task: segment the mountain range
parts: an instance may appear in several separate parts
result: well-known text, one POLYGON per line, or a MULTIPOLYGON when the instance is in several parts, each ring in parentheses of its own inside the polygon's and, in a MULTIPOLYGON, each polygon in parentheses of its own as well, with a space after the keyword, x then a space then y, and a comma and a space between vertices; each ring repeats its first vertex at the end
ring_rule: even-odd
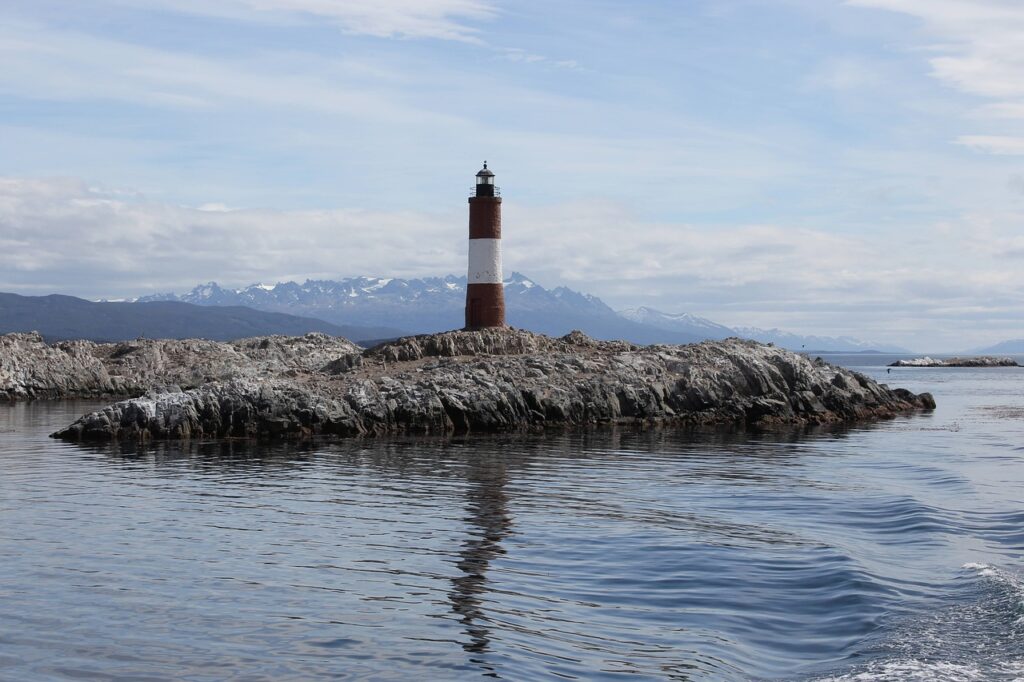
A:
MULTIPOLYGON (((281 312, 321 319, 334 324, 392 329, 391 333, 378 338, 409 333, 431 333, 462 327, 464 320, 466 277, 449 276, 414 279, 363 277, 270 284, 256 284, 240 289, 225 288, 214 282, 199 285, 181 296, 171 293, 140 297, 137 302, 177 301, 203 306, 244 306, 270 312, 281 312)), ((561 335, 577 328, 598 339, 625 339, 637 343, 687 343, 738 335, 798 350, 908 352, 903 348, 846 337, 801 336, 774 329, 731 328, 692 314, 669 314, 645 307, 616 311, 595 296, 563 287, 547 289, 520 273, 514 273, 504 282, 508 324, 548 335, 561 335)))
POLYGON ((93 302, 65 295, 25 296, 0 292, 0 333, 38 331, 48 341, 83 339, 104 342, 130 340, 142 336, 152 338, 189 338, 196 337, 225 341, 246 337, 278 334, 291 336, 317 332, 354 339, 391 336, 394 329, 335 325, 319 319, 305 318, 282 313, 261 311, 242 306, 208 307, 173 301, 136 302, 93 302))
MULTIPOLYGON (((340 280, 308 280, 303 283, 256 284, 240 289, 225 288, 214 282, 200 285, 183 295, 162 294, 138 298, 137 302, 177 301, 207 306, 240 305, 266 311, 283 312, 321 319, 336 324, 391 328, 396 330, 391 336, 445 331, 463 326, 467 278, 450 276, 415 279, 357 277, 340 280)), ((634 322, 622 317, 598 298, 563 287, 547 290, 517 272, 504 282, 508 324, 548 335, 562 335, 577 328, 598 339, 628 339, 637 343, 689 343, 709 338, 700 330, 668 330, 634 322)))
POLYGON ((978 349, 974 352, 981 354, 1024 354, 1024 339, 1015 339, 1002 342, 988 347, 978 349))
POLYGON ((907 349, 889 344, 866 341, 847 336, 837 337, 795 334, 778 329, 763 329, 755 327, 727 327, 689 313, 669 314, 647 307, 638 307, 619 311, 620 315, 634 321, 664 329, 706 330, 707 338, 725 338, 729 336, 736 336, 795 350, 816 351, 862 352, 873 351, 892 353, 907 353, 907 349))

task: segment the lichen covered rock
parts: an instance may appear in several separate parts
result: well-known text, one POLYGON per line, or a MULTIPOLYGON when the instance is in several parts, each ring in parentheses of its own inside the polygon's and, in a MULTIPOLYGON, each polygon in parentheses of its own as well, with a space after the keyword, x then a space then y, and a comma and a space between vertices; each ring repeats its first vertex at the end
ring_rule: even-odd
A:
POLYGON ((314 333, 299 337, 272 336, 251 338, 225 343, 198 339, 176 340, 141 339, 118 343, 95 343, 87 341, 69 341, 48 345, 38 333, 0 335, 0 398, 9 400, 138 396, 157 387, 172 385, 183 388, 194 388, 212 382, 244 377, 272 377, 313 372, 328 364, 361 357, 362 349, 345 339, 314 333))
POLYGON ((741 424, 752 425, 813 424, 883 418, 935 406, 930 395, 889 388, 863 375, 775 347, 737 339, 680 346, 638 346, 622 342, 598 342, 576 332, 560 339, 517 330, 487 330, 412 337, 370 349, 357 361, 346 353, 328 362, 304 362, 275 353, 273 364, 250 358, 262 371, 210 382, 187 391, 171 391, 123 401, 86 416, 54 435, 71 440, 163 439, 241 437, 306 437, 316 435, 378 435, 396 433, 490 432, 605 423, 741 424))

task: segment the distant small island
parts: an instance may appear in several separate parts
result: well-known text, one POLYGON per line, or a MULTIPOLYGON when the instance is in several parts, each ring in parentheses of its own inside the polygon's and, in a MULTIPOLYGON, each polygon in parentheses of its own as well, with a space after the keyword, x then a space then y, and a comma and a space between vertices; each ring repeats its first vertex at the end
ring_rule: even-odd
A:
POLYGON ((974 367, 1018 367, 1019 365, 1014 359, 1007 357, 979 356, 962 358, 958 357, 947 359, 935 359, 927 357, 905 360, 897 360, 888 366, 893 367, 963 367, 967 368, 974 367))

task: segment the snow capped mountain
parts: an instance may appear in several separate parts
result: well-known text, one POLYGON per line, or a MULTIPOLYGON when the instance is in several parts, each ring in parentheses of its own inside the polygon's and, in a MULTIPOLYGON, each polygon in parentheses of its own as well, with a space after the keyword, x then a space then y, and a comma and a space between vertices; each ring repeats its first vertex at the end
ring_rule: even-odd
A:
MULTIPOLYGON (((165 294, 143 297, 139 301, 169 300, 216 306, 241 305, 267 311, 282 312, 318 318, 337 324, 393 328, 394 334, 435 332, 462 327, 464 320, 466 277, 450 276, 416 279, 356 277, 339 280, 308 280, 300 284, 295 282, 261 283, 238 289, 224 288, 214 282, 203 283, 184 295, 165 294)), ((627 339, 640 343, 685 343, 708 338, 703 332, 692 334, 683 329, 662 329, 624 319, 597 297, 564 287, 547 289, 520 273, 514 272, 504 281, 507 317, 511 325, 553 335, 565 334, 573 329, 580 329, 594 337, 627 339)))
POLYGON ((907 349, 889 344, 871 342, 847 336, 834 337, 810 335, 799 335, 777 329, 766 330, 754 327, 736 327, 735 331, 737 335, 764 343, 773 343, 778 346, 795 350, 853 352, 874 351, 894 353, 902 353, 909 352, 907 349))
POLYGON ((685 331, 689 333, 707 333, 707 338, 720 339, 735 336, 736 332, 730 328, 716 323, 710 320, 688 313, 665 313, 649 307, 639 307, 618 311, 619 315, 632 321, 668 330, 685 331))
POLYGON ((348 278, 340 281, 322 280, 308 280, 301 284, 295 282, 261 283, 238 289, 226 289, 214 282, 198 285, 185 295, 160 294, 138 298, 139 302, 158 300, 176 300, 198 304, 217 305, 268 305, 285 303, 342 305, 350 299, 376 299, 413 301, 426 296, 465 293, 466 279, 450 276, 443 278, 429 278, 417 280, 406 280, 390 278, 362 277, 348 278))
POLYGON ((793 350, 855 352, 873 350, 885 352, 906 352, 906 349, 884 344, 873 343, 850 337, 804 336, 775 329, 767 330, 751 327, 742 327, 730 328, 689 313, 665 313, 649 307, 640 307, 619 311, 620 315, 627 319, 646 325, 668 330, 681 331, 693 334, 704 334, 707 338, 718 339, 737 336, 775 345, 793 350))
MULTIPOLYGON (((243 306, 270 312, 281 312, 324 320, 334 324, 382 329, 381 337, 443 331, 463 326, 467 278, 452 275, 415 279, 368 277, 355 277, 338 280, 309 280, 302 282, 257 283, 240 289, 224 288, 214 282, 200 284, 184 295, 165 294, 143 297, 137 301, 178 301, 206 306, 243 306)), ((504 282, 507 316, 510 325, 552 335, 562 335, 576 328, 599 339, 624 339, 639 343, 683 343, 742 336, 792 349, 850 351, 873 350, 906 352, 890 346, 866 343, 857 339, 794 335, 775 329, 738 328, 733 329, 689 313, 666 313, 645 306, 616 312, 598 297, 561 286, 549 290, 522 274, 514 271, 504 282)))

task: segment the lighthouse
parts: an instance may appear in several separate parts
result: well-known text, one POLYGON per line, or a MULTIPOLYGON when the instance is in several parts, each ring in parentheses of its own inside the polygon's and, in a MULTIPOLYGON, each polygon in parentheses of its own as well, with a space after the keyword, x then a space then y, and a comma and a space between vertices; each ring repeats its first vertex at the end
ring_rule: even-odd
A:
POLYGON ((475 194, 469 198, 469 259, 467 293, 465 315, 465 328, 469 330, 505 326, 505 310, 502 271, 501 236, 501 198, 494 183, 494 173, 488 169, 486 160, 483 167, 476 175, 475 194))

